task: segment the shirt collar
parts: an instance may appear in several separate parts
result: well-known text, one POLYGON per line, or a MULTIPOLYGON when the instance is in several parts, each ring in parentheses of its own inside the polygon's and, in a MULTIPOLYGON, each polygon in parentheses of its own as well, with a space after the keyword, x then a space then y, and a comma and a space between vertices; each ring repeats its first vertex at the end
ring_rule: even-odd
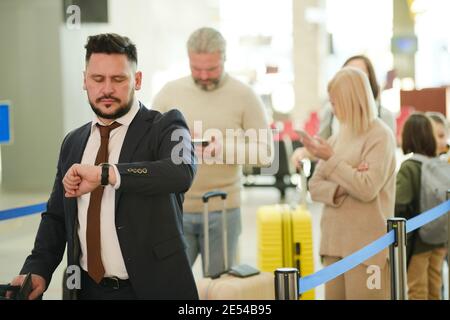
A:
MULTIPOLYGON (((135 98, 134 101, 128 113, 119 118, 115 119, 115 122, 117 122, 124 126, 129 126, 139 110, 139 101, 135 98)), ((103 122, 101 122, 97 116, 95 116, 92 121, 91 126, 91 133, 93 132, 96 127, 96 124, 105 125, 103 122)))

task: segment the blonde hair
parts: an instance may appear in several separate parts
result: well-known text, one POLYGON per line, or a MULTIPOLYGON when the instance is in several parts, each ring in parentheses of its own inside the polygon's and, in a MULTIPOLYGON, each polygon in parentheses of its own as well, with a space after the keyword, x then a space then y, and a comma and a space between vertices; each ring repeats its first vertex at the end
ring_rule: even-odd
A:
POLYGON ((367 75, 362 71, 353 67, 345 67, 338 71, 328 85, 328 92, 333 101, 336 115, 340 123, 349 127, 354 134, 359 134, 368 130, 372 122, 376 116, 376 105, 367 75))

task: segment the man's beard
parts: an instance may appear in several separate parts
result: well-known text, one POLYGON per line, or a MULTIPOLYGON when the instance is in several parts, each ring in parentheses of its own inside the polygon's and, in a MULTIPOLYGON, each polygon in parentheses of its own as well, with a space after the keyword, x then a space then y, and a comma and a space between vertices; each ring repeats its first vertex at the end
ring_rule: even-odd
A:
POLYGON ((220 76, 220 78, 212 79, 208 79, 209 83, 207 84, 203 84, 200 79, 193 78, 194 81, 197 86, 201 89, 205 91, 212 91, 216 89, 219 85, 221 78, 220 76))
POLYGON ((89 103, 93 111, 98 117, 106 119, 117 119, 123 116, 129 112, 133 104, 134 100, 134 93, 132 93, 130 97, 130 98, 126 104, 120 104, 120 99, 110 96, 103 96, 101 97, 96 100, 97 103, 101 102, 102 99, 111 99, 119 103, 119 109, 115 112, 111 114, 107 114, 103 113, 100 109, 95 106, 89 98, 89 103))

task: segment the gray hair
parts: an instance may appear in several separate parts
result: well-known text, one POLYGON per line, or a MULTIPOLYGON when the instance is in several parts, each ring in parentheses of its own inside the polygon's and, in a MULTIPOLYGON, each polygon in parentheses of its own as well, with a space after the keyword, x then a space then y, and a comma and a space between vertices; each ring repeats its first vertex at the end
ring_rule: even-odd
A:
POLYGON ((192 33, 187 42, 187 48, 188 52, 199 53, 213 53, 220 52, 223 60, 225 60, 226 42, 224 38, 219 31, 212 28, 206 27, 198 29, 192 33))

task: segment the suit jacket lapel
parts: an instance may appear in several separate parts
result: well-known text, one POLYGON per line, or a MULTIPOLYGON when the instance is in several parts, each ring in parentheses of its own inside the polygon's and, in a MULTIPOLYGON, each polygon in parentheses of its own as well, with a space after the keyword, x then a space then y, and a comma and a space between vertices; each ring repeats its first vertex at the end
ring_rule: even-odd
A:
POLYGON ((73 159, 74 163, 81 163, 82 157, 89 137, 91 132, 91 123, 89 123, 82 128, 81 127, 81 132, 79 136, 78 137, 78 143, 74 146, 73 153, 73 159))
MULTIPOLYGON (((81 163, 82 158, 84 150, 86 146, 91 131, 91 127, 90 123, 81 128, 81 132, 76 138, 77 140, 70 155, 70 158, 68 162, 69 164, 81 163)), ((77 202, 76 198, 69 199, 69 210, 73 220, 73 222, 77 215, 77 202)))
POLYGON ((140 103, 140 108, 138 112, 132 122, 131 122, 126 134, 122 147, 119 158, 119 163, 127 163, 131 161, 133 154, 135 150, 139 144, 141 139, 144 135, 150 128, 149 123, 146 121, 149 120, 149 113, 147 109, 140 103))
MULTIPOLYGON (((68 203, 68 214, 73 227, 72 233, 73 247, 73 251, 72 253, 74 261, 70 262, 73 263, 78 264, 79 262, 80 247, 79 242, 77 230, 78 230, 78 219, 77 198, 70 198, 72 199, 67 199, 68 203)), ((77 163, 81 163, 82 157, 91 131, 91 127, 90 123, 79 129, 81 130, 80 134, 76 138, 77 140, 74 145, 68 162, 71 165, 77 163)))
MULTIPOLYGON (((119 158, 119 163, 128 163, 132 161, 132 157, 142 138, 151 127, 151 123, 148 121, 151 117, 150 113, 140 102, 140 109, 131 123, 127 131, 122 147, 119 158)), ((121 191, 116 191, 115 202, 116 211, 117 209, 118 202, 122 193, 121 191)))

